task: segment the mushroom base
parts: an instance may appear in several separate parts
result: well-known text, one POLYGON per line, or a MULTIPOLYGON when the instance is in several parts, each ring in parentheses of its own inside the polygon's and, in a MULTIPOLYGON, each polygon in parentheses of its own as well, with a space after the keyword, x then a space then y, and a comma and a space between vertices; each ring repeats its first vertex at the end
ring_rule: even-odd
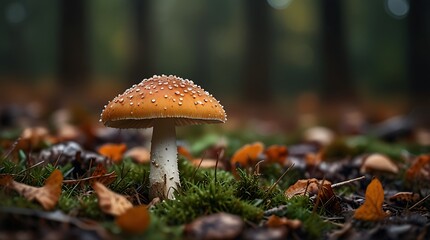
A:
POLYGON ((150 180, 150 189, 149 194, 151 199, 158 197, 161 199, 174 199, 174 193, 180 184, 177 160, 177 153, 176 136, 174 119, 165 118, 165 119, 157 119, 154 125, 151 146, 151 160, 149 180, 150 180))

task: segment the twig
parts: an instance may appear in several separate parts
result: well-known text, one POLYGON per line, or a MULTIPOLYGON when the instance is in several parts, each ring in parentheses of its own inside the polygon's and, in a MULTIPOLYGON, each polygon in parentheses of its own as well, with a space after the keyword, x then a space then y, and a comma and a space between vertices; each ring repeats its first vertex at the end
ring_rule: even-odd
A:
POLYGON ((274 184, 273 183, 271 187, 270 185, 270 187, 266 192, 266 194, 271 192, 273 189, 282 179, 287 173, 288 171, 294 167, 294 163, 290 165, 285 171, 277 180, 274 184))
POLYGON ((197 171, 200 167, 203 161, 206 156, 206 151, 204 151, 198 166, 197 167, 194 171, 192 177, 193 180, 197 171))
POLYGON ((44 163, 44 160, 41 161, 23 170, 16 174, 17 175, 19 175, 35 167, 44 163))
POLYGON ((365 176, 363 176, 356 178, 352 179, 337 183, 331 185, 332 189, 333 188, 340 186, 356 181, 361 180, 365 178, 365 176))

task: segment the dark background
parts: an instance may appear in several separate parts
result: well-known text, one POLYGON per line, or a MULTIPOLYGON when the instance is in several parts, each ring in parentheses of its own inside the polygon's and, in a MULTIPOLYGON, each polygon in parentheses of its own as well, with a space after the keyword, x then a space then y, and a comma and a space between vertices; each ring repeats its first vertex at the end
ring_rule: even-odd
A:
POLYGON ((428 106, 430 55, 430 0, 377 0, 373 1, 351 0, 240 0, 192 1, 158 0, 149 1, 129 0, 73 0, 17 1, 5 0, 0 2, 0 105, 38 103, 47 104, 54 109, 72 104, 83 105, 98 112, 106 102, 129 86, 155 74, 172 74, 191 79, 216 96, 233 116, 242 114, 267 115, 275 113, 286 116, 299 113, 335 114, 346 108, 356 108, 374 115, 377 120, 423 108, 428 106))

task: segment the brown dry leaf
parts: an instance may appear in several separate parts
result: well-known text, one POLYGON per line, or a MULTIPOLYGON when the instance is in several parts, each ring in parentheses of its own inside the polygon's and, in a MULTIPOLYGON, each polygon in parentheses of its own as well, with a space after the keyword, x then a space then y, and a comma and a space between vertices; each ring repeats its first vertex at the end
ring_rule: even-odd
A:
POLYGON ((0 186, 3 186, 8 187, 9 184, 13 181, 13 177, 11 175, 7 174, 8 175, 1 175, 0 178, 0 186))
POLYGON ((266 225, 270 228, 277 228, 283 226, 285 226, 289 228, 290 229, 297 229, 301 227, 302 223, 300 220, 296 219, 294 219, 292 220, 285 217, 279 217, 275 215, 271 215, 268 219, 266 223, 266 225))
POLYGON ((370 155, 365 158, 363 163, 360 169, 360 172, 363 173, 378 171, 379 172, 385 172, 397 174, 399 170, 396 164, 393 163, 391 159, 387 156, 380 154, 375 153, 370 155))
POLYGON ((363 205, 362 205, 355 211, 354 216, 355 219, 366 221, 378 221, 383 219, 388 215, 382 210, 382 205, 384 201, 384 191, 382 185, 378 179, 375 177, 367 187, 365 195, 365 201, 363 205))
POLYGON ((141 205, 131 208, 127 209, 124 213, 116 217, 115 221, 118 226, 124 231, 128 233, 135 234, 141 233, 145 231, 148 227, 150 223, 150 216, 146 205, 141 205))
POLYGON ((31 201, 35 200, 40 203, 45 210, 52 210, 57 203, 61 193, 61 188, 63 179, 63 175, 60 171, 56 169, 52 173, 46 180, 43 187, 35 187, 14 181, 10 175, 3 176, 0 180, 0 185, 3 185, 16 191, 21 195, 24 196, 27 200, 31 201))
POLYGON ((410 182, 429 181, 430 179, 430 155, 421 155, 417 157, 417 158, 409 169, 407 170, 406 175, 406 179, 410 182))
POLYGON ((110 214, 114 216, 118 216, 122 214, 127 210, 133 207, 132 203, 125 197, 110 190, 101 183, 99 182, 93 182, 92 186, 95 191, 97 195, 98 200, 100 209, 105 213, 110 214))
POLYGON ((316 200, 315 207, 321 207, 325 209, 327 211, 331 213, 337 214, 341 212, 342 210, 340 203, 333 190, 331 186, 332 185, 327 183, 324 179, 324 184, 320 184, 317 197, 316 200))
POLYGON ((114 162, 117 163, 121 161, 126 150, 126 145, 122 143, 120 144, 116 144, 108 143, 103 145, 98 149, 98 153, 109 158, 114 162))
POLYGON ((282 165, 284 165, 288 155, 288 150, 286 146, 280 145, 271 145, 265 150, 265 154, 268 162, 271 163, 278 163, 282 165))
POLYGON ((112 172, 108 174, 107 171, 107 170, 103 164, 99 163, 98 163, 95 170, 93 172, 89 181, 92 183, 96 181, 97 181, 105 185, 108 185, 112 183, 116 179, 117 175, 113 172, 112 172))
POLYGON ((307 153, 305 156, 305 160, 307 168, 308 167, 314 167, 319 165, 322 161, 323 151, 319 151, 318 153, 307 153))
POLYGON ((231 159, 231 163, 234 169, 238 163, 242 166, 249 166, 250 164, 254 164, 257 162, 258 158, 263 152, 264 148, 264 144, 261 142, 256 142, 254 143, 245 145, 236 151, 233 155, 231 159))
POLYGON ((404 206, 411 205, 419 201, 420 200, 420 196, 418 193, 408 192, 399 192, 393 195, 394 196, 389 197, 389 201, 399 206, 404 206))
MULTIPOLYGON (((318 193, 318 190, 323 182, 323 180, 318 180, 314 178, 310 179, 305 179, 299 180, 294 184, 289 187, 285 192, 286 197, 290 198, 294 196, 307 194, 314 195, 318 193)), ((324 186, 328 185, 331 189, 331 182, 324 180, 324 186)))

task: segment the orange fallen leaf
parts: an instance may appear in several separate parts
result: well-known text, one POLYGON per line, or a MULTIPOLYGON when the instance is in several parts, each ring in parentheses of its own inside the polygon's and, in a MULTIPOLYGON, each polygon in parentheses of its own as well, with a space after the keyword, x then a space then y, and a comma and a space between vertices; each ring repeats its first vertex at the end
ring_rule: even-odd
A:
POLYGON ((271 215, 268 219, 266 223, 267 226, 271 228, 277 228, 283 226, 285 226, 289 228, 290 229, 297 229, 301 227, 302 223, 300 220, 296 219, 294 219, 292 220, 285 217, 279 217, 275 215, 271 215))
POLYGON ((115 216, 118 216, 122 214, 127 210, 133 207, 132 203, 125 197, 110 190, 101 183, 99 182, 95 182, 91 185, 95 191, 97 195, 98 200, 100 209, 105 213, 115 216))
POLYGON ((417 158, 409 169, 407 170, 406 175, 406 179, 410 182, 429 181, 430 179, 430 155, 421 155, 417 157, 417 158))
POLYGON ((287 157, 288 155, 288 150, 286 146, 280 145, 271 145, 265 150, 265 154, 268 162, 271 163, 278 163, 282 165, 284 165, 287 157))
POLYGON ((285 192, 285 195, 289 198, 299 195, 313 195, 317 194, 321 184, 327 185, 331 187, 331 182, 330 182, 326 180, 325 179, 323 184, 323 180, 318 180, 314 178, 310 179, 305 179, 299 180, 294 184, 289 187, 285 192))
POLYGON ((418 193, 408 192, 399 192, 389 197, 389 200, 390 202, 400 206, 406 206, 410 204, 413 204, 419 201, 420 200, 420 196, 418 193))
POLYGON ((258 158, 263 152, 264 148, 264 144, 261 142, 256 142, 252 144, 247 144, 242 147, 236 151, 233 155, 231 159, 231 163, 233 167, 234 169, 238 163, 242 166, 249 166, 249 165, 257 162, 258 158))
POLYGON ((124 154, 126 150, 126 145, 122 143, 120 144, 116 144, 108 143, 103 145, 98 149, 98 153, 109 158, 114 162, 117 163, 122 160, 124 154))
POLYGON ((31 186, 21 183, 14 181, 11 176, 4 176, 0 178, 0 185, 3 185, 16 191, 21 195, 25 197, 27 200, 31 201, 35 200, 40 203, 45 210, 52 210, 57 203, 61 193, 61 188, 63 179, 63 175, 60 171, 56 169, 51 174, 46 180, 43 187, 37 187, 31 186))
POLYGON ((150 216, 146 205, 142 205, 127 209, 124 213, 116 217, 115 222, 122 230, 128 233, 135 234, 141 233, 145 231, 148 227, 150 223, 150 216))
POLYGON ((366 221, 378 221, 383 219, 388 215, 382 210, 382 205, 384 201, 384 191, 382 185, 378 179, 375 177, 367 187, 365 195, 365 202, 355 211, 354 216, 355 219, 366 221))
POLYGON ((93 172, 91 176, 90 183, 97 181, 105 185, 108 185, 114 181, 115 181, 116 177, 117 177, 116 174, 110 175, 107 174, 107 170, 103 164, 99 163, 98 163, 95 170, 93 172))
POLYGON ((177 148, 178 154, 183 156, 189 160, 192 160, 194 158, 191 154, 188 149, 183 146, 178 146, 177 148))

